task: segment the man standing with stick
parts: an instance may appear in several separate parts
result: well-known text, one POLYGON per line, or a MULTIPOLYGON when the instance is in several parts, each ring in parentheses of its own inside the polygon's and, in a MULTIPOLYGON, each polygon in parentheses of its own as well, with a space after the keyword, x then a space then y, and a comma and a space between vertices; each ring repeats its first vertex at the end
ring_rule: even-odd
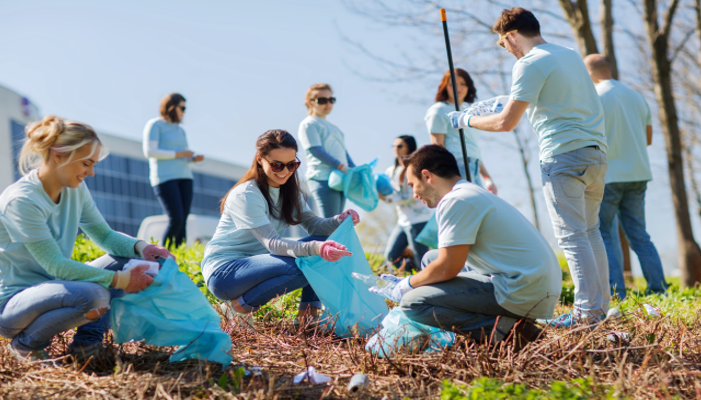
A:
POLYGON ((526 112, 539 141, 541 168, 545 199, 559 245, 564 251, 575 286, 575 302, 573 311, 549 321, 550 325, 561 328, 583 325, 589 326, 600 322, 605 316, 609 306, 610 295, 608 287, 608 260, 599 227, 599 210, 604 190, 607 145, 605 136, 603 108, 582 59, 574 50, 548 43, 541 37, 539 23, 531 12, 522 8, 513 8, 502 13, 492 29, 500 36, 497 43, 519 59, 513 68, 510 100, 500 114, 489 116, 471 116, 460 113, 451 113, 451 121, 456 128, 461 125, 494 132, 512 131, 526 112))

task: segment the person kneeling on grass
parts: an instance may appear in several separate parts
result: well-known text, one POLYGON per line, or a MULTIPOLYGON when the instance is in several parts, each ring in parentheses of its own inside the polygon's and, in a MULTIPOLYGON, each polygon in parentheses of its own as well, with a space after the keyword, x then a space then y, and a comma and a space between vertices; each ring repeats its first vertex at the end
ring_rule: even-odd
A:
POLYGON ((516 209, 505 201, 476 185, 461 179, 457 162, 451 153, 441 146, 429 145, 421 148, 404 159, 408 183, 414 192, 414 196, 436 210, 436 217, 439 228, 438 239, 438 250, 431 250, 422 258, 422 271, 400 281, 391 292, 408 318, 421 323, 470 335, 475 341, 495 344, 513 334, 518 348, 537 338, 541 331, 533 323, 534 318, 552 318, 561 290, 562 275, 558 261, 549 244, 535 227, 516 209))
POLYGON ((94 175, 94 165, 107 154, 93 129, 84 124, 49 116, 27 127, 19 163, 23 177, 0 193, 0 335, 11 340, 10 351, 19 359, 37 361, 50 359, 45 349, 56 334, 79 327, 68 352, 80 356, 94 355, 98 351, 109 322, 110 298, 143 290, 154 281, 144 273, 149 265, 140 265, 128 271, 120 271, 129 259, 138 257, 152 261, 173 256, 168 250, 113 231, 99 212, 83 179, 94 175), (79 227, 99 247, 110 253, 87 265, 71 260, 79 227))
POLYGON ((253 312, 277 296, 302 288, 302 292, 296 324, 302 324, 317 316, 322 304, 295 262, 295 258, 318 255, 327 261, 336 262, 342 257, 351 255, 343 245, 326 239, 341 223, 349 215, 357 225, 360 216, 352 209, 330 218, 320 218, 310 210, 306 202, 307 198, 299 186, 297 171, 300 164, 297 158, 297 143, 293 136, 284 130, 269 130, 259 137, 256 144, 257 152, 250 169, 222 200, 221 211, 222 215, 213 238, 206 247, 202 270, 208 288, 218 298, 223 300, 222 310, 226 316, 238 324, 250 324, 249 313, 253 312), (280 236, 289 225, 301 225, 311 236, 298 240, 285 239, 280 236))

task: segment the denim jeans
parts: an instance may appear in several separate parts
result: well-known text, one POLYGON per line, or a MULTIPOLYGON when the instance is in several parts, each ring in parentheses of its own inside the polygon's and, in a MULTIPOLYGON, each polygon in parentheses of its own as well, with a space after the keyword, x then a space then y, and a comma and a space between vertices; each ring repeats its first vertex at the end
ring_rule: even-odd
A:
MULTIPOLYGON (((468 158, 468 162, 470 170, 470 174, 471 182, 476 184, 480 186, 480 187, 484 187, 484 182, 479 172, 480 160, 473 158, 468 158)), ((458 160, 458 165, 460 172, 462 178, 465 179, 466 175, 465 174, 465 168, 463 160, 458 160)))
MULTIPOLYGON (((255 311, 277 296, 289 293, 302 287, 302 293, 299 308, 304 310, 309 306, 320 309, 322 305, 314 291, 308 283, 302 272, 295 263, 295 258, 268 254, 264 254, 231 261, 221 265, 212 273, 207 282, 207 287, 218 298, 222 300, 229 300, 238 299, 239 304, 247 311, 255 311)), ((316 240, 324 241, 327 237, 319 236, 310 236, 299 240, 304 242, 316 240)))
POLYGON ((542 160, 541 167, 544 195, 556 238, 565 255, 575 287, 574 315, 579 318, 602 317, 608 310, 610 295, 608 284, 608 263, 606 251, 599 228, 599 210, 604 191, 604 177, 607 165, 605 153, 597 148, 586 147, 542 160))
POLYGON ((153 188, 158 199, 169 219, 169 222, 161 242, 165 246, 166 244, 179 246, 186 241, 186 229, 187 219, 189 215, 193 198, 193 179, 176 179, 161 183, 153 188))
MULTIPOLYGON (((102 341, 105 332, 109 326, 109 309, 98 320, 89 320, 84 315, 90 311, 102 307, 109 307, 111 298, 123 295, 123 290, 107 289, 96 283, 76 281, 52 280, 22 290, 11 297, 5 304, 0 313, 0 334, 4 337, 12 340, 12 344, 15 348, 25 351, 39 350, 48 346, 54 335, 78 327, 78 331, 74 337, 74 344, 82 346, 102 341)), ((97 268, 120 270, 128 259, 106 255, 88 264, 97 268)))
MULTIPOLYGON (((510 312, 499 305, 496 299, 493 285, 486 275, 482 280, 480 275, 461 273, 456 277, 447 281, 419 287, 406 293, 401 300, 400 307, 407 317, 413 320, 427 325, 460 332, 479 342, 491 341, 495 343, 504 339, 517 321, 523 317, 510 312)), ((425 254, 422 260, 422 269, 438 258, 438 250, 431 250, 425 254)))
POLYGON ((612 225, 617 213, 624 232, 629 241, 631 247, 638 257, 644 277, 648 283, 648 292, 657 293, 664 293, 668 286, 666 282, 660 257, 646 230, 645 213, 645 195, 647 187, 647 182, 641 181, 639 182, 618 182, 606 184, 600 214, 601 232, 608 256, 611 292, 617 294, 622 299, 626 297, 623 269, 619 259, 615 256, 617 251, 615 247, 617 242, 612 235, 612 229, 618 229, 612 225))
POLYGON ((331 189, 328 184, 328 180, 324 181, 310 180, 307 181, 310 192, 316 204, 318 215, 325 218, 330 218, 342 213, 344 211, 345 199, 344 192, 331 189))
POLYGON ((428 246, 421 243, 416 242, 415 239, 420 233, 427 223, 423 222, 406 226, 396 225, 389 237, 385 254, 385 259, 393 264, 395 268, 400 268, 403 260, 402 254, 408 245, 414 254, 413 263, 414 269, 418 269, 420 265, 420 261, 428 250, 428 246))

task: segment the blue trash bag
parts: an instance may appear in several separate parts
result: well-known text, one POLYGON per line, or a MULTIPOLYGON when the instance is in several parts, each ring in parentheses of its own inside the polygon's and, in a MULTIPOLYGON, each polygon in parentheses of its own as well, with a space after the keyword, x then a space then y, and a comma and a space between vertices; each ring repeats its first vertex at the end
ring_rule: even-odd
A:
POLYGON ((344 191, 344 182, 346 174, 339 170, 333 170, 330 174, 328 182, 329 187, 334 190, 339 191, 344 191))
POLYGON ((170 363, 188 359, 198 359, 218 362, 225 366, 229 365, 232 361, 230 354, 232 347, 231 339, 220 327, 220 317, 200 290, 186 274, 180 272, 174 260, 168 259, 163 264, 153 283, 141 292, 129 294, 111 301, 111 323, 115 343, 124 343, 133 340, 145 340, 147 344, 159 346, 180 346, 170 358, 170 363))
POLYGON ((455 343, 455 333, 410 320, 402 311, 399 307, 395 307, 389 313, 382 322, 382 329, 367 342, 365 349, 382 358, 391 357, 395 354, 400 353, 410 353, 439 351, 447 346, 450 347, 455 343))
POLYGON ((434 249, 438 249, 438 227, 435 215, 435 212, 434 214, 424 227, 416 238, 415 241, 422 244, 434 249))
POLYGON ((381 174, 376 174, 375 179, 376 186, 378 193, 384 196, 390 195, 394 192, 394 188, 392 186, 390 177, 383 173, 379 173, 381 174))
POLYGON ((355 332, 361 335, 368 334, 379 326, 380 322, 389 311, 384 299, 369 292, 366 285, 361 281, 351 276, 352 272, 368 275, 373 274, 354 229, 351 218, 346 218, 343 222, 328 239, 333 240, 346 246, 353 255, 349 257, 343 257, 337 262, 324 261, 320 256, 302 257, 296 259, 296 263, 325 307, 323 318, 328 318, 335 321, 335 333, 340 337, 349 337, 355 332))
POLYGON ((370 163, 348 169, 344 181, 344 193, 347 198, 363 210, 369 212, 375 209, 379 201, 379 196, 372 171, 375 165, 377 160, 370 163))

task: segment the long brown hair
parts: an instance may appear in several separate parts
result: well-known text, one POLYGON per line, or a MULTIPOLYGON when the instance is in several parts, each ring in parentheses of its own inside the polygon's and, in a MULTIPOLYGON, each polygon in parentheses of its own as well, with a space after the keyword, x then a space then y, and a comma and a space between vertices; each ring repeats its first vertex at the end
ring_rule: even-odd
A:
MULTIPOLYGON (((462 77, 465 81, 468 87, 468 91, 465 97, 464 101, 468 103, 473 103, 476 98, 476 89, 470 75, 464 70, 456 67, 455 72, 456 76, 462 77)), ((452 90, 452 86, 450 83, 450 71, 448 71, 444 74, 435 97, 435 102, 443 102, 449 100, 448 90, 452 90)), ((459 102, 459 99, 455 100, 459 102)))
MULTIPOLYGON (((266 200, 272 218, 282 220, 289 225, 298 225, 302 221, 294 218, 302 213, 303 205, 307 200, 307 195, 300 188, 296 169, 286 183, 280 186, 280 196, 282 203, 279 210, 273 203, 269 193, 268 179, 262 165, 258 163, 257 157, 254 157, 251 167, 221 201, 220 212, 224 212, 226 199, 236 187, 249 181, 254 180, 266 200)), ((299 147, 293 136, 288 131, 276 129, 267 131, 258 138, 256 144, 257 154, 265 158, 273 149, 285 148, 294 149, 296 153, 299 147)))

